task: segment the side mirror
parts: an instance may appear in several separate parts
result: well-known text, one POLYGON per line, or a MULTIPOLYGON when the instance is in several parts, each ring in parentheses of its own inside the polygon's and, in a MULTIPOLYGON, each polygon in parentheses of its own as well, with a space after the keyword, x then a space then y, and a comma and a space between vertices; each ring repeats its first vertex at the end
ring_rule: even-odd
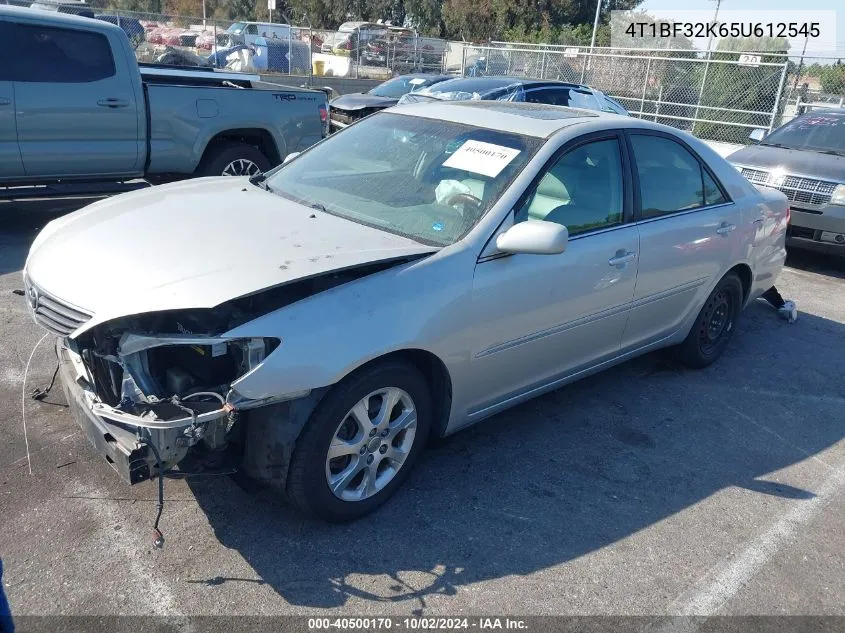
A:
POLYGON ((287 155, 283 161, 282 165, 286 164, 298 156, 302 152, 292 152, 287 155))
POLYGON ((753 141, 758 142, 762 141, 766 135, 766 130, 762 128, 754 128, 750 133, 748 138, 753 141))
POLYGON ((558 254, 565 251, 568 241, 568 231, 565 226, 551 222, 539 220, 529 220, 516 224, 496 238, 496 247, 503 252, 515 254, 558 254))

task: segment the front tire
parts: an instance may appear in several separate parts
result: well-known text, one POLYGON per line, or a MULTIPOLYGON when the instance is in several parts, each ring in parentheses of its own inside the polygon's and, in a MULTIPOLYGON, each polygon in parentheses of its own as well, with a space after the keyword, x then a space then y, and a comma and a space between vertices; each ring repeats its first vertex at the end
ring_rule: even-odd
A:
POLYGON ((721 355, 734 333, 741 309, 743 298, 743 288, 739 277, 733 273, 729 273, 719 283, 708 297, 686 339, 677 348, 678 361, 691 368, 703 368, 710 365, 721 355))
POLYGON ((428 383, 418 370, 405 362, 391 361, 367 368, 346 378, 331 390, 312 414, 296 444, 287 481, 287 496, 304 514, 332 522, 342 522, 357 519, 373 511, 385 502, 402 484, 427 441, 431 424, 431 399, 428 383))

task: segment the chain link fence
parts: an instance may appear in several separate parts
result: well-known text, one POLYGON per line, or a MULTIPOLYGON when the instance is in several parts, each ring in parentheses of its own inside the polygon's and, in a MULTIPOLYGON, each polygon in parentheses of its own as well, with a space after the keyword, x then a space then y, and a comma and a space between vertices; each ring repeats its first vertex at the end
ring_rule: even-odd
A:
POLYGON ((317 70, 332 76, 352 78, 386 79, 394 76, 413 73, 443 73, 448 47, 446 40, 421 36, 412 29, 372 23, 365 23, 348 30, 322 32, 322 43, 315 61, 323 64, 317 70))
MULTIPOLYGON (((64 2, 60 4, 47 0, 41 0, 35 10, 53 11, 75 14, 112 23, 123 29, 133 46, 138 62, 167 66, 222 68, 249 73, 308 76, 312 74, 312 52, 318 51, 322 41, 311 28, 271 23, 222 21, 196 16, 174 15, 95 8, 83 3, 64 2)), ((8 4, 29 7, 33 4, 19 0, 5 0, 8 4)))
POLYGON ((845 107, 845 53, 840 57, 814 57, 801 56, 790 60, 790 70, 787 77, 781 121, 785 122, 798 115, 813 109, 831 107, 845 107))
POLYGON ((619 101, 632 115, 679 128, 707 140, 737 144, 744 143, 753 128, 773 129, 781 118, 788 65, 786 58, 769 55, 742 56, 738 53, 707 52, 682 50, 630 50, 542 45, 537 46, 497 43, 486 47, 465 47, 462 69, 462 75, 507 75, 563 81, 586 85, 599 90, 619 101))
MULTIPOLYGON (((845 105, 845 65, 835 58, 798 57, 772 53, 754 54, 734 52, 667 49, 651 50, 498 42, 483 46, 424 37, 411 29, 376 23, 350 23, 336 32, 274 23, 218 21, 202 17, 98 9, 83 3, 50 4, 55 0, 38 0, 38 9, 80 14, 116 24, 128 34, 139 62, 164 65, 209 67, 270 75, 300 76, 310 83, 314 75, 351 79, 387 79, 397 75, 420 72, 469 76, 506 75, 586 84, 618 100, 632 115, 683 129, 706 140, 735 144, 745 144, 752 128, 771 129, 809 109, 845 105)), ((31 6, 26 0, 3 0, 10 5, 31 6)))

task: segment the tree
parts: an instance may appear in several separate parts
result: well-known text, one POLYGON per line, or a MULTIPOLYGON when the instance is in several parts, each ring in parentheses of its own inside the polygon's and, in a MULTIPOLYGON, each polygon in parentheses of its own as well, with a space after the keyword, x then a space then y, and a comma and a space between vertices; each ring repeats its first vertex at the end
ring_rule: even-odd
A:
POLYGON ((819 74, 822 90, 826 93, 833 95, 841 95, 845 96, 845 64, 842 63, 842 60, 838 60, 835 64, 823 67, 819 74))
POLYGON ((445 0, 442 9, 443 20, 449 35, 458 39, 463 39, 471 41, 477 41, 488 40, 497 36, 494 30, 496 23, 496 17, 493 11, 493 0, 445 0))
POLYGON ((442 14, 443 0, 404 0, 404 7, 409 24, 418 30, 421 34, 442 37, 446 36, 445 25, 442 14))

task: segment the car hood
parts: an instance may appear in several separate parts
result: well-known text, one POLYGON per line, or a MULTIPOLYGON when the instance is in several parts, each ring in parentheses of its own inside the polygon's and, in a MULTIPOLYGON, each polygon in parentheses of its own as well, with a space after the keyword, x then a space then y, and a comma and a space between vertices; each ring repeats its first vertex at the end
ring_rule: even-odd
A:
POLYGON ((845 182, 845 157, 820 153, 811 151, 790 149, 761 145, 751 145, 729 155, 726 159, 731 163, 751 168, 765 170, 773 170, 781 167, 785 173, 836 182, 845 182))
POLYGON ((355 111, 367 108, 377 107, 386 108, 394 105, 398 102, 398 98, 391 98, 362 93, 355 94, 345 94, 331 101, 330 107, 346 111, 355 111))
POLYGON ((374 262, 434 252, 438 249, 300 205, 250 184, 247 179, 218 177, 154 187, 104 200, 48 224, 34 242, 25 265, 25 276, 43 291, 95 315, 77 334, 98 324, 122 316, 163 310, 213 307, 225 301, 296 280, 374 262))

